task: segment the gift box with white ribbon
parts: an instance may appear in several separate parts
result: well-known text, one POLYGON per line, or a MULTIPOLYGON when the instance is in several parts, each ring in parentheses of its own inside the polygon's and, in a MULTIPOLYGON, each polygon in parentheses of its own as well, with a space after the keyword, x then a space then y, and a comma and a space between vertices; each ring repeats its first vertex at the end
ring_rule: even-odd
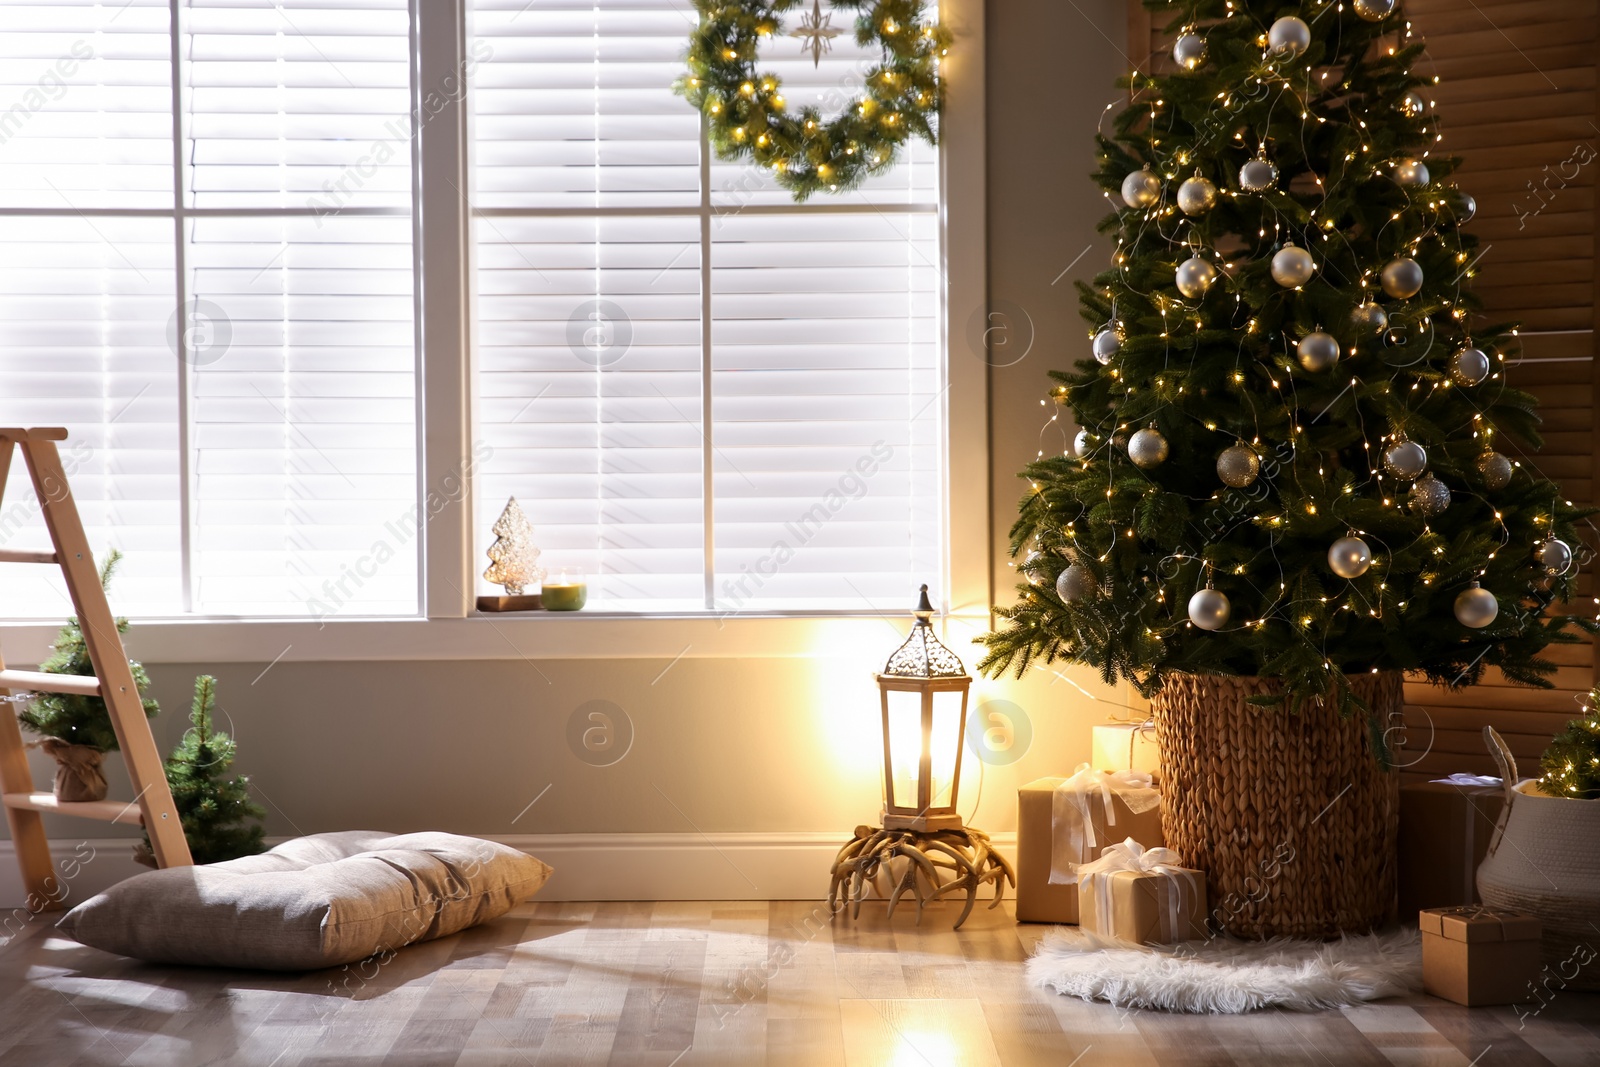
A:
POLYGON ((1132 839, 1104 848, 1101 858, 1078 868, 1079 922, 1082 929, 1140 944, 1165 944, 1205 937, 1206 893, 1204 872, 1180 867, 1176 851, 1161 847, 1147 849, 1132 839))

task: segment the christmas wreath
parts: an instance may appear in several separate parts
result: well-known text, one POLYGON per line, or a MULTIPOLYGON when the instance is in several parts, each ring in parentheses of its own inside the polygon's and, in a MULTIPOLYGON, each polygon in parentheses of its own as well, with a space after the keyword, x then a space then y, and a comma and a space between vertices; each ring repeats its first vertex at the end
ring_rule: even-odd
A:
MULTIPOLYGON (((925 10, 922 0, 833 0, 833 7, 858 11, 854 37, 861 46, 877 42, 884 58, 864 74, 863 89, 836 118, 826 121, 816 106, 787 111, 779 77, 756 72, 758 43, 779 32, 781 14, 803 5, 804 0, 694 0, 701 20, 691 36, 687 59, 688 71, 673 87, 706 116, 712 148, 724 160, 752 159, 800 202, 816 192, 848 189, 893 166, 899 146, 915 136, 937 144, 937 119, 943 99, 937 64, 948 48, 949 35, 925 10)), ((787 35, 797 37, 816 61, 841 31, 830 26, 818 0, 813 0, 812 8, 787 35)))

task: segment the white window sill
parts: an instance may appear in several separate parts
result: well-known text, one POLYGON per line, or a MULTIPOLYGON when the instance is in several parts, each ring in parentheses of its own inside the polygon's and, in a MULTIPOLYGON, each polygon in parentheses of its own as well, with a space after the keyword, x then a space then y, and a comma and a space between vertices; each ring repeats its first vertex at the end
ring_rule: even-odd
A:
MULTIPOLYGON (((736 615, 637 616, 582 611, 573 613, 479 614, 460 619, 342 619, 323 622, 251 620, 134 620, 125 639, 130 656, 145 663, 243 663, 439 660, 593 659, 859 656, 862 649, 880 650, 886 659, 910 630, 910 615, 736 615)), ((0 623, 0 648, 11 666, 33 666, 46 656, 59 627, 58 623, 0 623)), ((969 642, 989 627, 989 615, 981 609, 956 613, 944 619, 947 643, 969 666, 981 651, 969 642)))

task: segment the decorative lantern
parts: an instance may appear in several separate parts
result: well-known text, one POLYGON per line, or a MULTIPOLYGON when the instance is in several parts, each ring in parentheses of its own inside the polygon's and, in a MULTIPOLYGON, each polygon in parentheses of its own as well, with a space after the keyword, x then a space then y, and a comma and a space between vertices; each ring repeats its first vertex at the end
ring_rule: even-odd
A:
POLYGON ((994 885, 992 908, 999 905, 1006 885, 1016 885, 1013 871, 982 831, 964 826, 956 808, 970 679, 958 657, 933 635, 928 587, 923 584, 912 632, 877 676, 881 699, 884 751, 884 802, 881 827, 860 825, 834 858, 828 898, 832 913, 856 917, 869 891, 886 897, 889 918, 908 891, 915 897, 919 923, 925 906, 952 896, 963 902, 954 924, 958 929, 973 909, 979 887, 994 885))
POLYGON ((933 613, 926 584, 922 586, 911 633, 877 676, 881 696, 885 766, 883 828, 927 831, 960 828, 963 824, 956 807, 970 679, 960 659, 937 639, 930 622, 933 613))

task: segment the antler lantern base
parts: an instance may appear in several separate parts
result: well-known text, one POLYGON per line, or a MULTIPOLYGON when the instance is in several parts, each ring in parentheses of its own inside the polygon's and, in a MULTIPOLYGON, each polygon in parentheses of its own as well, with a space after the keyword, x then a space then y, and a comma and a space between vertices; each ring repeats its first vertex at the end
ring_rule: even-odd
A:
POLYGON ((889 917, 906 891, 915 894, 918 925, 927 904, 962 893, 966 901, 953 927, 958 928, 966 921, 975 903, 980 886, 991 882, 995 888, 991 909, 999 905, 1007 885, 1015 887, 1015 875, 1009 863, 992 846, 986 833, 969 827, 928 830, 858 826, 833 863, 828 899, 831 912, 857 918, 868 890, 892 880, 887 896, 889 917))

